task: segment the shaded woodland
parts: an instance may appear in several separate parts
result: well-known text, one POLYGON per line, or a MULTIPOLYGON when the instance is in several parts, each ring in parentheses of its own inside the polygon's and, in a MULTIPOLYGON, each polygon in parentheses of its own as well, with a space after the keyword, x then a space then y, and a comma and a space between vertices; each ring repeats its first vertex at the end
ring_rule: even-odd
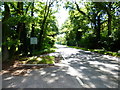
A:
POLYGON ((69 1, 69 2, 66 3, 65 6, 66 9, 69 9, 69 19, 67 19, 63 26, 61 30, 61 33, 65 33, 65 36, 62 43, 71 46, 75 46, 87 48, 92 49, 102 49, 110 51, 116 51, 120 50, 120 27, 119 23, 120 21, 120 17, 119 19, 120 12, 119 8, 120 4, 119 2, 87 2, 83 3, 84 5, 85 6, 81 6, 81 4, 77 2, 73 2, 75 3, 69 1))
POLYGON ((56 22, 56 18, 53 14, 57 11, 51 9, 51 8, 53 4, 54 0, 53 1, 49 0, 51 1, 41 2, 5 2, 1 3, 1 6, 3 6, 2 19, 2 48, 3 62, 6 61, 7 61, 15 57, 16 56, 30 56, 34 55, 34 52, 38 52, 39 54, 47 52, 49 52, 51 47, 53 47, 55 40, 55 36, 58 32, 58 28, 56 22), (37 45, 30 44, 30 37, 37 37, 38 40, 37 45), (36 15, 38 16, 35 16, 36 15))
MULTIPOLYGON (((59 11, 59 9, 54 10, 53 7, 55 8, 59 8, 60 4, 58 3, 63 1, 59 0, 61 1, 52 0, 48 0, 45 2, 1 2, 0 4, 2 8, 2 16, 1 14, 2 22, 2 50, 3 62, 9 61, 17 56, 33 56, 35 53, 40 54, 51 52, 51 48, 54 47, 55 42, 59 44, 65 44, 69 46, 74 46, 81 47, 89 49, 100 49, 109 51, 118 52, 119 49, 120 51, 120 24, 119 26, 120 19, 119 14, 120 16, 120 8, 119 10, 120 3, 118 2, 84 2, 84 3, 79 1, 75 2, 76 1, 68 1, 64 3, 64 9, 68 10, 69 12, 69 16, 67 20, 64 23, 60 29, 58 26, 57 18, 53 15, 59 11), (35 45, 31 45, 30 42, 30 38, 33 37, 37 37, 38 41, 39 42, 35 45), (59 34, 64 34, 63 37, 57 37, 57 35, 61 35, 59 34)), ((63 12, 63 16, 64 18, 64 14, 63 12)))

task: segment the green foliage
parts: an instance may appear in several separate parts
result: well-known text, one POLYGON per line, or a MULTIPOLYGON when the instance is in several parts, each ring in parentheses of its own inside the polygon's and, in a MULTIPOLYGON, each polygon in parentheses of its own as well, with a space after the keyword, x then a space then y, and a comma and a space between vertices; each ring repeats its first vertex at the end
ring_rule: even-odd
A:
POLYGON ((79 41, 81 47, 91 48, 95 48, 96 42, 96 40, 95 35, 89 34, 85 35, 82 39, 81 37, 80 43, 79 41))
MULTIPOLYGON (((119 28, 120 28, 118 24, 119 20, 118 19, 118 13, 116 12, 119 12, 117 8, 119 7, 118 3, 106 2, 102 2, 98 3, 94 2, 88 2, 84 3, 84 7, 81 7, 79 1, 74 3, 75 2, 69 1, 66 4, 66 8, 68 8, 69 12, 69 17, 63 25, 61 32, 65 32, 66 36, 66 39, 67 45, 72 46, 78 46, 91 49, 103 49, 103 48, 108 51, 117 52, 119 49, 120 51, 120 33, 119 28), (116 11, 113 11, 114 10, 116 11)), ((94 51, 97 52, 104 53, 105 55, 104 51, 94 51)), ((110 52, 109 54, 111 54, 110 52)))
POLYGON ((9 47, 13 46, 11 45, 16 45, 16 46, 20 45, 20 40, 16 40, 12 41, 13 40, 7 40, 9 41, 3 43, 1 44, 9 47))
MULTIPOLYGON (((43 2, 42 1, 38 2, 12 2, 0 3, 2 6, 3 4, 4 9, 2 9, 2 16, 2 23, 4 31, 3 34, 4 37, 2 45, 5 46, 2 48, 7 48, 9 52, 11 57, 15 54, 14 53, 18 54, 19 57, 21 55, 28 56, 28 52, 32 52, 32 45, 30 45, 30 37, 34 37, 33 36, 38 38, 38 43, 41 39, 41 43, 39 43, 36 45, 35 50, 33 53, 33 55, 37 55, 45 53, 54 52, 54 50, 50 49, 54 46, 55 40, 55 35, 59 34, 58 33, 58 29, 56 21, 56 17, 54 15, 56 12, 56 10, 52 10, 52 3, 49 7, 48 3, 49 4, 53 1, 47 1, 43 2), (40 50, 39 46, 40 47, 42 48, 40 50), (43 33, 41 32, 43 29, 43 33), (43 46, 40 46, 41 44, 43 46), (41 35, 42 37, 39 36, 41 35), (13 54, 10 53, 12 52, 13 54)), ((5 53, 4 54, 5 56, 5 53)))
POLYGON ((39 50, 34 50, 32 54, 34 55, 38 55, 43 54, 55 52, 55 49, 53 48, 46 48, 48 49, 41 50, 37 51, 39 50))
POLYGON ((64 33, 62 34, 58 34, 56 38, 56 43, 59 44, 66 45, 66 38, 64 33))
POLYGON ((19 61, 25 61, 29 59, 28 57, 23 57, 19 58, 19 61))
POLYGON ((31 59, 29 59, 24 63, 29 64, 54 64, 55 62, 54 63, 55 58, 52 56, 42 56, 44 57, 39 57, 31 59))
MULTIPOLYGON (((57 37, 58 43, 62 44, 66 44, 72 46, 79 46, 91 49, 102 49, 104 48, 105 50, 117 52, 120 48, 120 34, 119 27, 120 29, 119 20, 119 3, 117 2, 102 2, 98 3, 94 2, 89 2, 81 3, 84 4, 83 8, 81 4, 79 0, 76 2, 71 1, 67 1, 63 7, 69 10, 69 17, 64 23, 62 28, 58 30, 56 17, 54 15, 58 10, 52 8, 54 4, 53 5, 52 0, 47 0, 49 1, 41 2, 43 1, 37 2, 8 2, 0 3, 0 5, 2 5, 4 9, 2 9, 2 14, 0 17, 1 20, 2 18, 3 36, 3 44, 2 42, 3 47, 3 56, 7 53, 9 53, 11 57, 17 52, 18 56, 22 54, 27 56, 28 52, 32 52, 32 47, 31 47, 29 38, 34 36, 38 38, 38 43, 35 48, 35 51, 33 51, 33 55, 37 55, 45 53, 53 52, 55 51, 50 49, 55 45, 56 35, 57 37), (6 47, 8 52, 4 51, 5 49, 6 47), (59 37, 60 36, 56 34, 64 35, 59 37)), ((108 52, 104 53, 104 51, 96 50, 94 51, 106 54, 116 55, 118 53, 114 53, 108 52)), ((58 1, 54 0, 53 1, 57 3, 56 7, 58 7, 58 1)), ((30 62, 34 62, 34 59, 33 61, 30 62)), ((44 59, 43 62, 45 62, 44 59)))
POLYGON ((107 55, 116 56, 120 57, 120 53, 115 52, 107 51, 104 49, 89 49, 80 47, 72 46, 68 46, 70 47, 78 49, 82 49, 82 50, 94 52, 107 55))
POLYGON ((37 64, 37 60, 35 59, 29 59, 31 60, 27 60, 26 64, 37 64))
POLYGON ((48 49, 52 47, 53 47, 53 46, 55 42, 54 38, 49 36, 48 35, 45 39, 44 37, 43 47, 42 45, 43 49, 48 49))
POLYGON ((54 60, 55 58, 52 56, 44 56, 46 57, 42 57, 42 60, 37 62, 37 64, 54 64, 55 63, 54 60))

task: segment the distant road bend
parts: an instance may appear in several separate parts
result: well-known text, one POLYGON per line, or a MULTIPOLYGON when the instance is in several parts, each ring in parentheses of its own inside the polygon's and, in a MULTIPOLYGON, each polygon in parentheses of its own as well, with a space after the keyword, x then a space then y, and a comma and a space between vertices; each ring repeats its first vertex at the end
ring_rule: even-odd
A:
POLYGON ((59 49, 56 49, 56 53, 60 53, 64 59, 61 62, 59 67, 53 67, 43 68, 35 70, 33 70, 30 72, 29 72, 27 76, 13 76, 6 74, 7 75, 3 75, 3 88, 118 88, 118 71, 119 73, 118 61, 120 61, 120 58, 115 57, 106 55, 103 55, 95 53, 88 51, 86 51, 79 49, 70 48, 66 46, 62 45, 57 45, 55 46, 59 49))

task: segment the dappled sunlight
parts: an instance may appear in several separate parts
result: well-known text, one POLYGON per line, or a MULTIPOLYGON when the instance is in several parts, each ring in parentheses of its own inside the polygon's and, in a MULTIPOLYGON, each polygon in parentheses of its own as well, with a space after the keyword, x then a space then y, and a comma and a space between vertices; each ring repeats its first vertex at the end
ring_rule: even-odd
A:
POLYGON ((3 80, 9 80, 15 78, 12 76, 10 77, 8 77, 3 80))
POLYGON ((53 76, 53 77, 57 75, 54 73, 50 75, 53 76))
POLYGON ((60 48, 56 50, 56 52, 60 52, 64 57, 68 57, 72 55, 73 54, 75 54, 79 53, 79 50, 73 48, 69 48, 68 50, 68 47, 60 45, 56 45, 56 47, 60 48))
POLYGON ((12 88, 10 87, 18 88, 16 87, 29 88, 52 88, 75 88, 114 88, 118 87, 118 64, 116 63, 118 59, 113 58, 115 59, 114 60, 95 53, 95 54, 90 52, 86 52, 82 50, 69 48, 68 47, 59 45, 59 47, 57 53, 60 52, 63 57, 66 56, 61 62, 56 64, 56 66, 52 67, 40 68, 28 71, 27 72, 27 73, 21 76, 13 76, 6 74, 3 75, 3 87, 7 87, 12 88))
POLYGON ((27 87, 32 88, 38 88, 36 87, 46 88, 50 87, 57 88, 65 88, 69 87, 74 88, 80 88, 78 84, 77 80, 74 79, 74 77, 72 77, 69 75, 64 71, 63 70, 62 68, 54 67, 49 68, 52 70, 50 72, 48 68, 46 68, 38 70, 37 70, 32 71, 29 73, 30 75, 26 77, 27 76, 20 76, 22 77, 14 76, 12 77, 14 78, 9 78, 9 81, 5 82, 6 81, 5 79, 9 77, 9 75, 5 76, 7 75, 2 76, 4 77, 3 86, 4 87, 9 87, 10 89, 10 87, 14 88, 12 87, 16 88, 22 86, 22 88, 27 88, 25 87, 29 88, 27 87), (4 84, 9 82, 9 83, 11 82, 11 84, 8 84, 8 86, 4 86, 6 85, 4 84), (16 80, 16 82, 12 82, 12 81, 16 80), (38 82, 39 80, 39 84, 38 82), (69 84, 68 82, 69 80, 69 84), (71 86, 72 85, 74 86, 71 86), (61 87, 62 86, 64 87, 61 87))
POLYGON ((10 86, 6 87, 8 88, 12 88, 10 87, 14 88, 16 85, 15 85, 12 83, 11 82, 10 86))
POLYGON ((98 65, 105 67, 103 68, 107 68, 111 69, 109 68, 114 69, 118 69, 118 67, 115 67, 119 65, 110 64, 107 64, 102 62, 96 61, 88 61, 90 65, 91 64, 96 66, 100 66, 98 65))
MULTIPOLYGON (((1 44, 2 48, 0 46, 0 52, 2 52, 2 69, 0 72, 0 74, 2 77, 3 88, 117 88, 118 86, 120 67, 119 68, 120 60, 120 38, 119 23, 118 25, 119 19, 119 2, 107 2, 107 0, 105 2, 95 3, 98 1, 92 2, 83 2, 80 0, 33 0, 33 2, 12 2, 14 0, 10 0, 11 2, 5 2, 0 3, 1 7, 0 19, 2 22, 1 26, 3 27, 2 33, 0 33, 3 39, 1 44)), ((17 1, 23 1, 19 0, 17 1)))
POLYGON ((87 67, 85 67, 81 66, 80 69, 81 70, 87 69, 87 67))
POLYGON ((31 56, 33 57, 29 57, 29 59, 33 59, 38 57, 36 56, 31 56))
POLYGON ((90 82, 89 83, 90 88, 96 88, 95 84, 94 84, 90 82))
POLYGON ((44 71, 40 71, 41 76, 42 75, 45 75, 47 73, 44 71))
POLYGON ((80 73, 72 67, 69 66, 67 73, 73 76, 78 76, 76 75, 81 76, 79 75, 80 73))
POLYGON ((118 73, 114 72, 110 72, 112 71, 105 69, 107 68, 99 67, 99 69, 105 72, 107 72, 113 75, 115 74, 115 75, 119 73, 117 72, 118 73))
POLYGON ((25 77, 21 82, 23 83, 27 81, 27 79, 25 77))
MULTIPOLYGON (((78 76, 83 79, 84 82, 84 80, 87 81, 83 78, 89 78, 90 82, 88 80, 88 84, 94 88, 97 83, 93 83, 95 84, 93 86, 91 82, 99 81, 98 80, 98 78, 103 81, 100 81, 103 82, 107 83, 106 81, 112 81, 111 80, 115 81, 113 86, 116 86, 115 82, 117 82, 118 76, 118 58, 106 55, 103 55, 95 53, 89 51, 85 51, 83 50, 70 48, 66 47, 62 48, 64 46, 59 46, 60 52, 61 52, 63 56, 67 57, 66 59, 65 57, 64 63, 65 63, 70 66, 69 67, 67 73, 74 76, 78 76), (104 78, 99 76, 103 75, 104 77, 104 78), (91 79, 95 79, 94 81, 91 79), (106 80, 105 82, 104 80, 106 79, 106 80), (61 48, 63 49, 60 49, 61 48)), ((107 86, 106 87, 111 85, 113 84, 109 83, 105 85, 107 86)), ((100 85, 97 85, 97 87, 104 83, 99 84, 101 83, 98 84, 100 85)))
POLYGON ((57 77, 55 77, 51 79, 47 78, 49 79, 45 79, 46 82, 48 82, 48 84, 53 83, 60 78, 57 77))
POLYGON ((112 60, 117 60, 117 62, 120 58, 107 55, 102 55, 103 58, 106 58, 112 60))

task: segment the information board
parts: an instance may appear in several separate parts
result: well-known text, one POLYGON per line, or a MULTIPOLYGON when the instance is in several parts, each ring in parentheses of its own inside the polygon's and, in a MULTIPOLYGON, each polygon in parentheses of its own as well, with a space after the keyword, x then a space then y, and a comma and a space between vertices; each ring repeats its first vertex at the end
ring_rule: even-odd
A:
POLYGON ((31 37, 30 40, 30 44, 37 44, 37 38, 35 37, 31 37))

